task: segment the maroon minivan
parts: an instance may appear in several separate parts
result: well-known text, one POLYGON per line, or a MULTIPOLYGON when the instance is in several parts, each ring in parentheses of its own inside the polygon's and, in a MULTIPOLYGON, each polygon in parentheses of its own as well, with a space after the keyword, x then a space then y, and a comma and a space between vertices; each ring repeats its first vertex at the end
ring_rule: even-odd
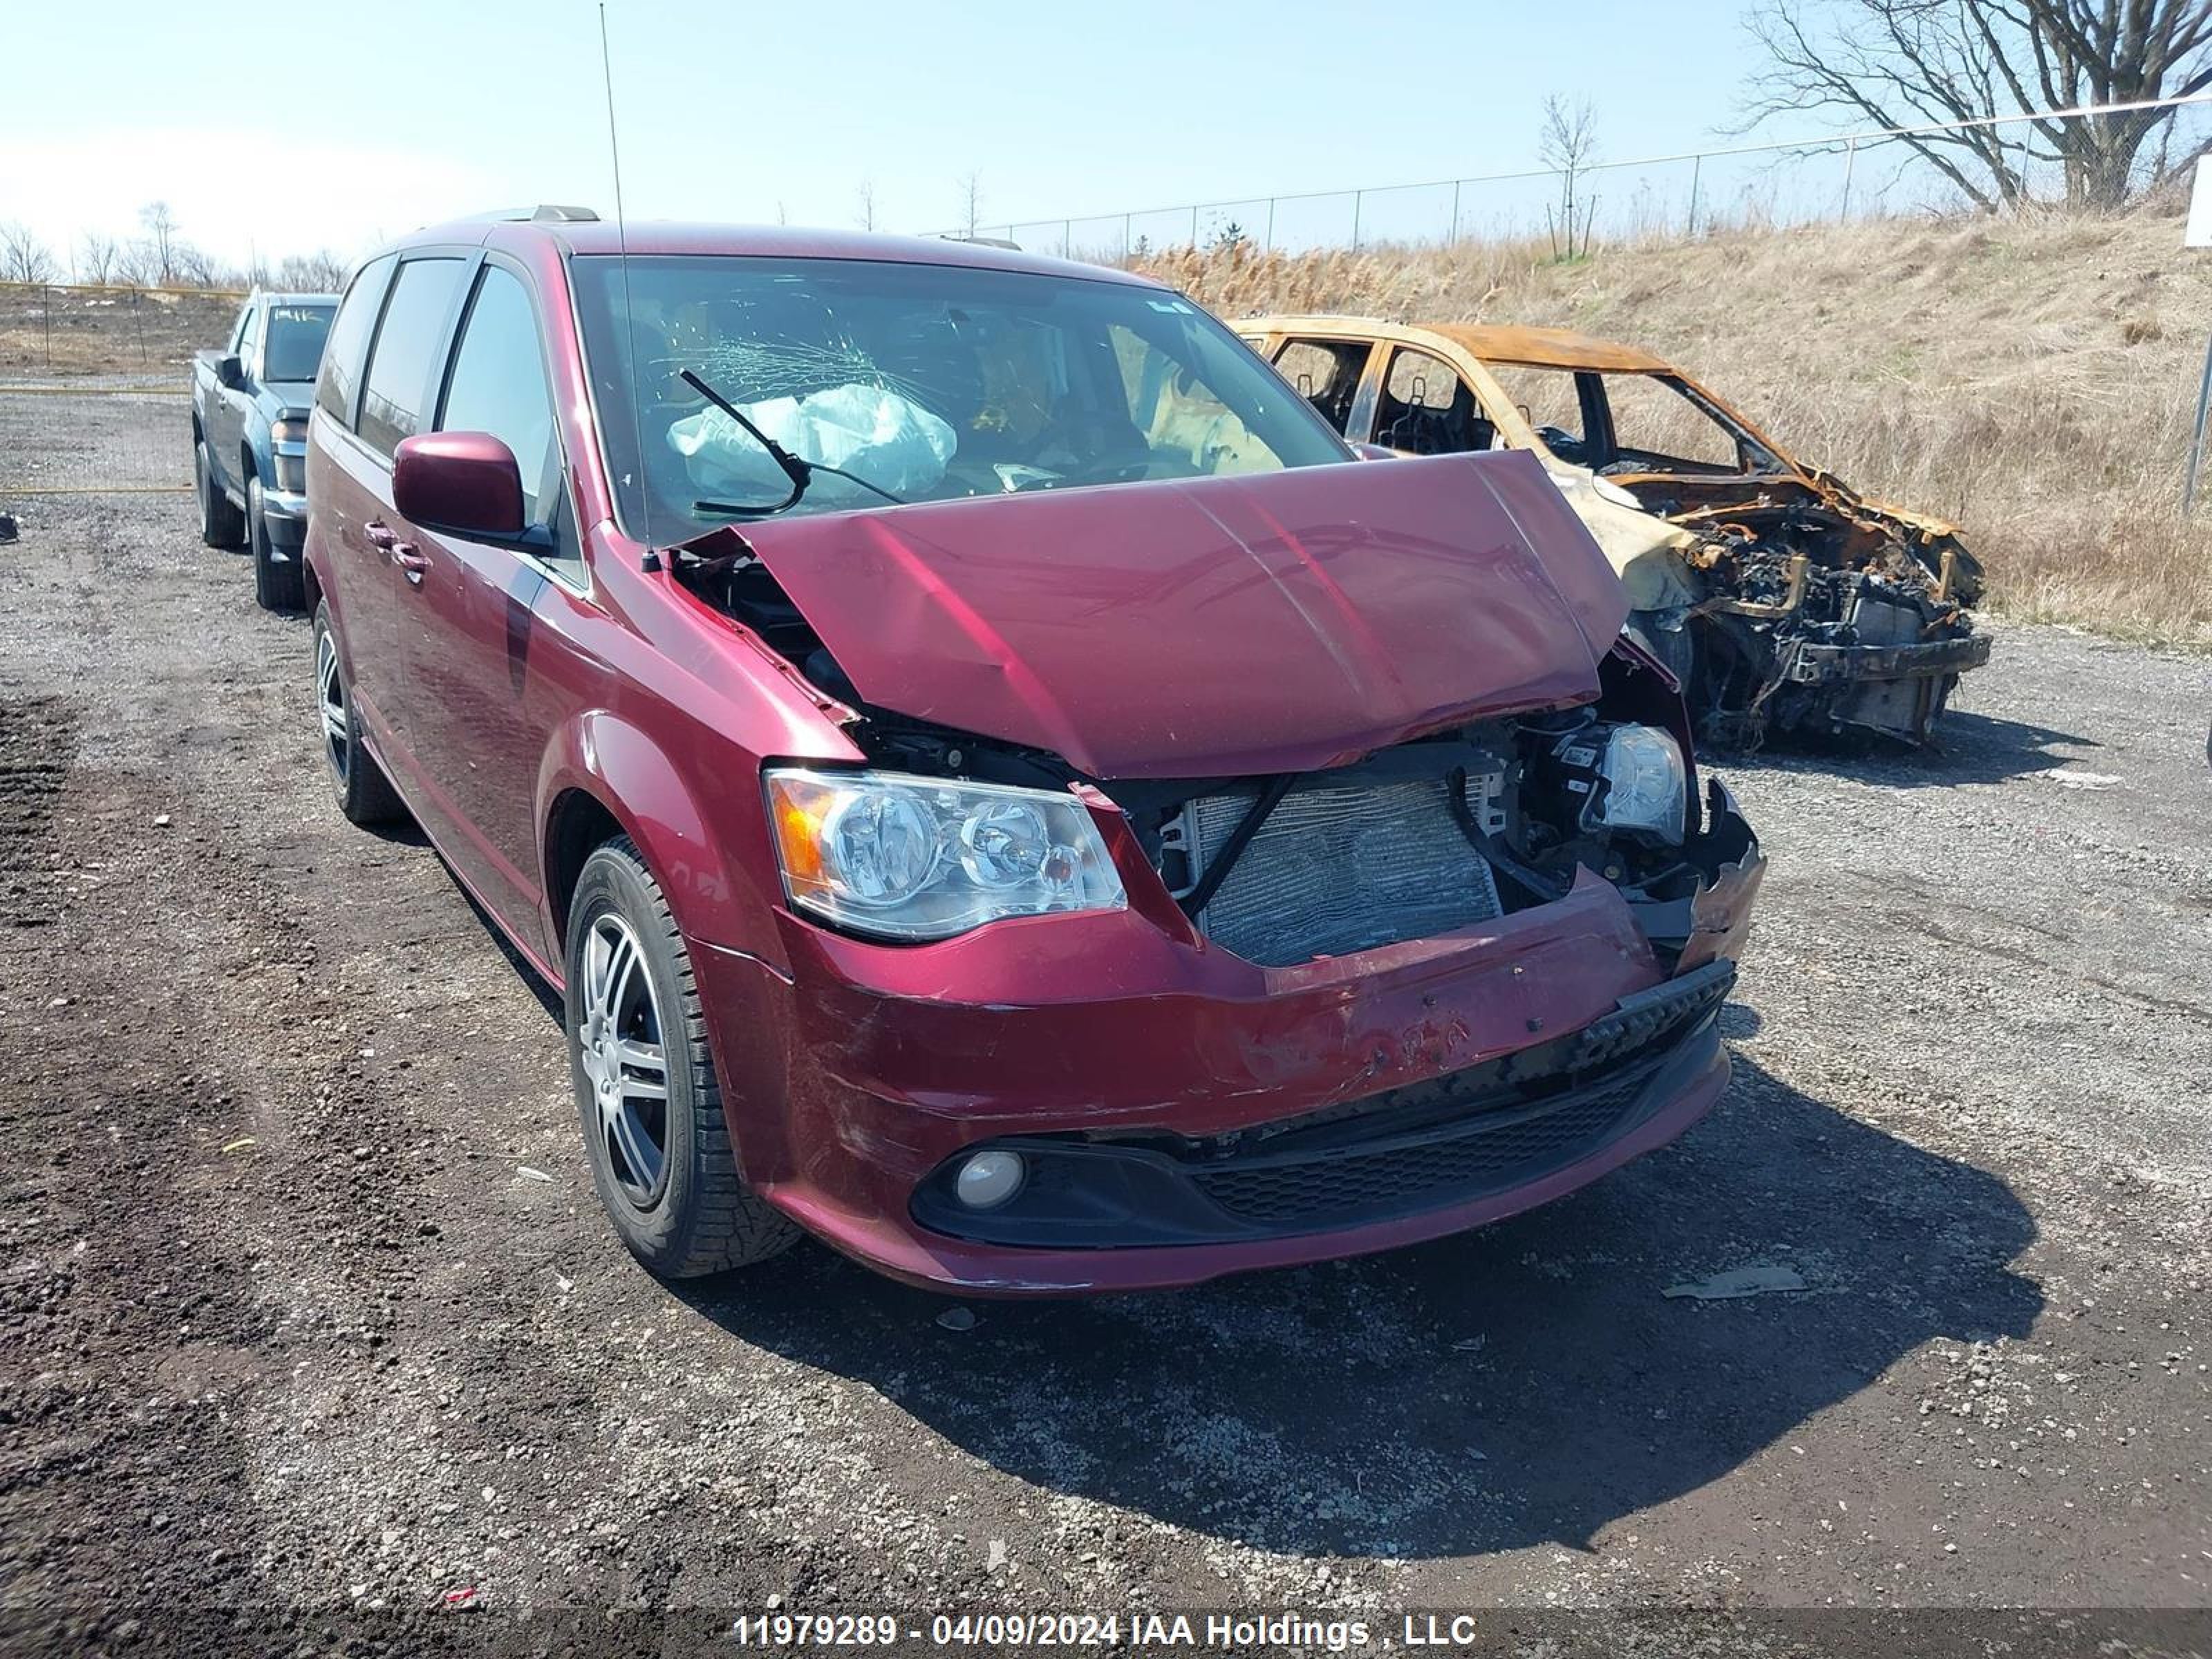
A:
POLYGON ((1361 462, 1291 386, 1192 302, 1136 276, 975 245, 775 230, 636 226, 628 240, 576 209, 425 230, 362 268, 331 330, 311 428, 306 560, 322 730, 339 805, 357 823, 410 811, 516 949, 561 991, 586 1157, 623 1240, 655 1273, 688 1276, 766 1259, 804 1231, 906 1280, 1001 1294, 1126 1290, 1381 1249, 1476 1225, 1566 1192, 1678 1134, 1714 1104, 1729 1072, 1716 1027, 1763 866, 1753 836, 1718 783, 1698 790, 1678 688, 1620 632, 1627 603, 1591 538, 1525 453, 1361 462))

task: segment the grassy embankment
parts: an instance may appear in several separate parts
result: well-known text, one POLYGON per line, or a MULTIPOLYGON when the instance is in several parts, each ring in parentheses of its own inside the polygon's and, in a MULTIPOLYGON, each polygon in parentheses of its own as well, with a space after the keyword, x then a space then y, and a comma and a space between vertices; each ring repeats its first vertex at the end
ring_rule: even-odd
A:
POLYGON ((1145 266, 1228 318, 1273 310, 1352 313, 1413 320, 1481 319, 1563 325, 1648 345, 1716 387, 1795 451, 1874 495, 1959 521, 1993 579, 1990 608, 2016 617, 2071 622, 2123 635, 2212 646, 2212 483, 2201 494, 2198 521, 2181 522, 2179 495, 2212 302, 2212 256, 2183 252, 2179 219, 2148 214, 2124 218, 1912 221, 1724 234, 1603 247, 1586 262, 1553 264, 1541 244, 1480 244, 1284 257, 1249 251, 1162 253, 1145 266))

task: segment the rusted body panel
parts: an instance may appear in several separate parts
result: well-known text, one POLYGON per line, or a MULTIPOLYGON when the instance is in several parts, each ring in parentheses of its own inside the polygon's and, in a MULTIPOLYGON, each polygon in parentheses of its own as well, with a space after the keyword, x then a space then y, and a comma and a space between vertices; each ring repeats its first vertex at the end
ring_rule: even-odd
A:
POLYGON ((1635 347, 1555 329, 1463 324, 1413 325, 1346 317, 1288 316, 1244 320, 1239 331, 1297 383, 1295 348, 1327 350, 1359 375, 1357 392, 1315 404, 1342 421, 1346 437, 1420 455, 1466 448, 1528 449, 1535 453, 1620 575, 1632 606, 1630 629, 1682 680, 1705 740, 1752 746, 1775 729, 1877 734, 1907 743, 1924 742, 1961 673, 1986 661, 1990 646, 1969 613, 1982 594, 1982 569, 1949 523, 1863 498, 1830 474, 1802 464, 1733 406, 1664 360, 1635 347), (1675 460, 1621 443, 1608 389, 1626 379, 1665 386, 1686 422, 1735 446, 1735 465, 1675 460), (1583 431, 1535 425, 1506 380, 1529 372, 1571 376, 1583 431), (1411 368, 1426 359, 1443 364, 1457 384, 1430 388, 1411 368))

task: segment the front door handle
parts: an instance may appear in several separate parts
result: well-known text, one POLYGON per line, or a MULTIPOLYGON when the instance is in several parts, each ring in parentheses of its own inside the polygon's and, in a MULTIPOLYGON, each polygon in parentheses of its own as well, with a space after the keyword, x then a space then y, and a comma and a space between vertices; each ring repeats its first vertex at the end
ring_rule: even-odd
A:
POLYGON ((370 546, 388 554, 393 550, 398 539, 395 532, 380 520, 371 520, 363 526, 364 538, 370 546))
POLYGON ((419 586, 430 567, 428 559, 418 552, 411 544, 398 542, 392 547, 392 559, 402 570, 411 585, 419 586))

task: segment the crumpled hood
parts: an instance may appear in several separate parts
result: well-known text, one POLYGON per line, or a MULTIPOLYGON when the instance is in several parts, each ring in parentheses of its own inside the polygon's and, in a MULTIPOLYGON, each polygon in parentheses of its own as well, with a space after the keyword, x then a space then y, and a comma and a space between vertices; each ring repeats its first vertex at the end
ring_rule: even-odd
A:
POLYGON ((869 705, 1053 753, 1099 779, 1243 775, 1316 769, 1468 719, 1595 698, 1599 671, 1629 608, 1613 570, 1531 454, 1504 452, 950 501, 750 523, 741 532, 869 705))

